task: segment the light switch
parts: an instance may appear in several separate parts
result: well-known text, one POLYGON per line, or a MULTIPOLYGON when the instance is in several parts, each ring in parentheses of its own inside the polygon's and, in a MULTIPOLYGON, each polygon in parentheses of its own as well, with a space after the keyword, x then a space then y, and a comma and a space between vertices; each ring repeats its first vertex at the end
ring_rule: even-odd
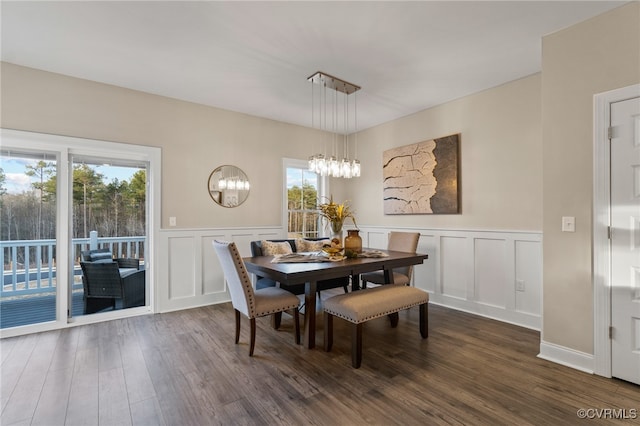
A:
POLYGON ((562 231, 565 232, 575 232, 575 217, 562 217, 562 231))
POLYGON ((169 220, 169 225, 173 227, 174 227, 178 224, 177 223, 176 217, 170 217, 169 220))

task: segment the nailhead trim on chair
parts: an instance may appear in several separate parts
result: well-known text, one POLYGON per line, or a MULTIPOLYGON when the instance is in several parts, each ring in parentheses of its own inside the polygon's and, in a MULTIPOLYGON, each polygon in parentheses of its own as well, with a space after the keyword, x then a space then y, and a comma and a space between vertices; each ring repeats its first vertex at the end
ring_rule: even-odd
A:
MULTIPOLYGON (((251 281, 249 276, 247 275, 246 270, 243 266, 244 264, 239 252, 235 251, 234 261, 236 264, 236 268, 242 272, 242 282, 244 286, 251 285, 251 281)), ((253 294, 253 291, 248 291, 245 287, 245 293, 247 296, 250 313, 249 311, 250 316, 248 317, 252 318, 256 316, 255 306, 255 302, 253 294)))

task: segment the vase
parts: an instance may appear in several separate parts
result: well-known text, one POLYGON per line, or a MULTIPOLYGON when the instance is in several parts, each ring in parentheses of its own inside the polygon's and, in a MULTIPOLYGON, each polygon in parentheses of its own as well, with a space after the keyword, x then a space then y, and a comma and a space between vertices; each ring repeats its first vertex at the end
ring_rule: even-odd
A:
POLYGON ((336 238, 340 241, 340 245, 342 245, 342 233, 343 221, 332 221, 334 222, 330 222, 331 232, 331 237, 332 239, 336 238))
POLYGON ((348 230, 347 232, 348 234, 344 241, 345 256, 350 257, 357 257, 358 254, 362 252, 362 239, 359 235, 359 230, 348 230))

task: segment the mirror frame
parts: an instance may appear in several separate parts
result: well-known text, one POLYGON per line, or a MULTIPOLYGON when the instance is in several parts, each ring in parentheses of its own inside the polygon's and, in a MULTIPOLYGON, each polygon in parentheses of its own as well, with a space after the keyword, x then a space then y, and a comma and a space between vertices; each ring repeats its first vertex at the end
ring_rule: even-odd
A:
POLYGON ((226 208, 231 208, 238 207, 246 201, 249 195, 250 189, 249 179, 245 172, 237 166, 229 165, 222 165, 215 168, 209 176, 207 185, 209 195, 214 202, 219 205, 226 208), (226 177, 231 180, 236 186, 238 182, 242 182, 248 187, 240 189, 236 188, 231 189, 224 187, 221 188, 221 180, 226 177))

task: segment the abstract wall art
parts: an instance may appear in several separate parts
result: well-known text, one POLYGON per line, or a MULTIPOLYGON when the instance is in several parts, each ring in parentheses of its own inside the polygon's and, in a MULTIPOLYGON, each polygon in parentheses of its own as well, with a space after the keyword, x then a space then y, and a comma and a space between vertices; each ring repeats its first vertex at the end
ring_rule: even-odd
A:
POLYGON ((383 152, 383 192, 384 214, 453 214, 460 213, 459 170, 459 150, 460 134, 448 136, 388 150, 383 152))

